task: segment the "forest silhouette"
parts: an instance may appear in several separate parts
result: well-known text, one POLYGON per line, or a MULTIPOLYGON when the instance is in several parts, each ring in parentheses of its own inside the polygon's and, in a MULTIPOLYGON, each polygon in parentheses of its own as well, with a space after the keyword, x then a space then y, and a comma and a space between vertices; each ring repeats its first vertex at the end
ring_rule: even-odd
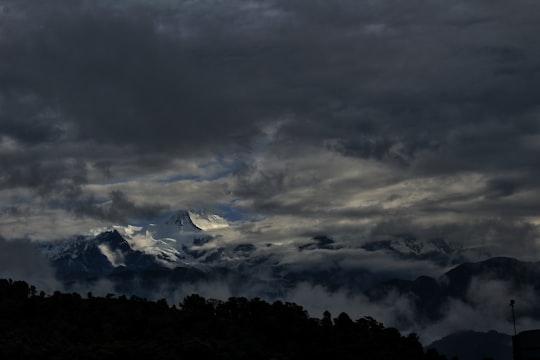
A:
POLYGON ((223 301, 204 298, 196 294, 188 296, 177 305, 169 305, 165 299, 150 301, 134 296, 129 297, 110 294, 104 297, 97 297, 89 293, 84 297, 76 293, 62 293, 58 291, 48 295, 23 281, 0 279, 0 359, 122 359, 126 358, 171 359, 417 359, 446 359, 434 350, 425 351, 415 334, 404 336, 396 328, 387 328, 373 318, 365 317, 354 321, 344 312, 334 318, 326 311, 321 319, 313 318, 298 304, 279 301, 269 303, 258 298, 251 299, 236 297, 223 301))

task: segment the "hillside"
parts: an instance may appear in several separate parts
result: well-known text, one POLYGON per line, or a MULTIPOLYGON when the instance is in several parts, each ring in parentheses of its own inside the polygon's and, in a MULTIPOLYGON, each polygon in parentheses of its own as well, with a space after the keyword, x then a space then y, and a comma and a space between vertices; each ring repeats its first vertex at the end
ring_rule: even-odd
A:
POLYGON ((50 296, 21 281, 0 280, 0 356, 4 358, 35 359, 101 359, 134 358, 169 359, 188 358, 227 359, 319 359, 328 358, 351 359, 359 357, 369 359, 444 359, 434 351, 424 352, 415 334, 403 336, 395 328, 386 328, 374 319, 367 317, 353 321, 345 312, 333 319, 330 313, 325 312, 323 319, 310 318, 302 307, 293 303, 275 302, 271 304, 259 299, 231 298, 227 301, 207 300, 198 295, 187 296, 178 306, 169 306, 165 300, 151 302, 141 298, 109 295, 104 297, 85 296, 56 292, 50 296))

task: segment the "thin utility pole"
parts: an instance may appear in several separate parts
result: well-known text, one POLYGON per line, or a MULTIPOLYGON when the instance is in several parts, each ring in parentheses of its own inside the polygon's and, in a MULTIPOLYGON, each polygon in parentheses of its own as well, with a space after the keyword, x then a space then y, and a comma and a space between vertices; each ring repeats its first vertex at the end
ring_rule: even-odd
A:
POLYGON ((512 298, 512 300, 510 300, 510 306, 512 309, 513 322, 514 330, 514 334, 517 335, 516 326, 515 314, 514 307, 515 302, 512 298))

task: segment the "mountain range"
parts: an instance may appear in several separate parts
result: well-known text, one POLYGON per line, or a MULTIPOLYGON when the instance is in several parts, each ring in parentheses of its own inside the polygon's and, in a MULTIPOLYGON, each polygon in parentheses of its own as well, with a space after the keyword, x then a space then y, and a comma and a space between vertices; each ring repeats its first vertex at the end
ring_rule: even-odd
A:
POLYGON ((181 266, 200 267, 211 259, 219 257, 220 249, 207 250, 204 245, 212 240, 212 237, 204 234, 204 230, 221 228, 228 226, 226 220, 219 216, 202 212, 186 211, 179 211, 162 224, 150 224, 146 226, 116 226, 84 236, 77 236, 73 239, 69 239, 47 243, 42 245, 43 252, 53 263, 62 278, 107 276, 119 268, 134 271, 140 271, 149 268, 173 269, 181 266))
POLYGON ((463 331, 452 334, 432 343, 426 348, 434 348, 441 354, 445 355, 449 359, 470 360, 492 359, 503 360, 509 360, 513 359, 512 344, 511 336, 491 330, 487 332, 463 331))
MULTIPOLYGON (((141 284, 134 284, 130 287, 130 280, 145 279, 144 285, 152 287, 162 284, 190 283, 203 281, 225 280, 230 284, 234 284, 233 293, 240 295, 254 284, 265 291, 265 296, 278 297, 301 283, 320 285, 331 291, 343 290, 350 293, 359 293, 397 274, 389 272, 377 272, 366 266, 358 265, 343 268, 340 264, 330 260, 323 266, 302 266, 296 262, 284 261, 283 254, 299 254, 308 259, 316 254, 333 255, 344 250, 342 245, 325 235, 314 236, 300 243, 272 244, 225 242, 218 233, 231 225, 221 216, 204 211, 181 210, 171 215, 164 223, 139 226, 113 226, 109 228, 96 230, 86 235, 78 235, 71 238, 41 243, 41 250, 52 263, 58 277, 66 284, 103 279, 113 280, 120 290, 132 292, 141 284)), ((441 240, 437 246, 425 251, 417 251, 425 246, 418 240, 406 237, 389 242, 369 243, 359 246, 356 250, 367 252, 390 252, 390 255, 405 259, 420 259, 444 264, 452 263, 459 255, 459 250, 441 240)))
MULTIPOLYGON (((492 294, 496 296, 527 294, 528 298, 538 299, 540 295, 540 262, 526 262, 511 258, 497 257, 478 262, 461 264, 457 266, 438 278, 426 276, 421 276, 412 281, 399 279, 394 279, 383 282, 369 289, 367 293, 372 301, 378 301, 392 293, 397 293, 402 296, 408 296, 414 303, 421 320, 428 322, 438 321, 446 315, 447 308, 445 307, 450 299, 474 306, 482 306, 478 297, 474 297, 470 292, 476 289, 489 288, 493 283, 497 284, 494 290, 503 289, 505 293, 492 294)), ((528 316, 540 319, 540 306, 527 306, 528 316)), ((501 300, 507 301, 511 298, 501 300)))
POLYGON ((442 266, 446 266, 460 264, 475 259, 482 259, 489 258, 491 254, 487 247, 477 248, 467 248, 459 244, 452 243, 442 238, 434 238, 423 241, 417 238, 414 234, 406 233, 400 233, 383 240, 370 241, 361 246, 367 251, 382 251, 402 259, 415 260, 422 260, 429 261, 442 266))
MULTIPOLYGON (((501 257, 490 257, 486 249, 467 249, 440 238, 421 241, 412 234, 397 234, 385 239, 360 244, 353 250, 378 256, 382 254, 396 261, 421 261, 446 270, 439 277, 428 274, 413 277, 394 271, 378 271, 365 266, 344 267, 331 259, 334 254, 349 250, 344 244, 326 235, 313 236, 301 242, 276 245, 269 243, 243 243, 222 241, 219 232, 232 226, 224 217, 204 211, 182 210, 172 214, 164 223, 139 226, 114 226, 87 234, 40 244, 41 251, 50 259, 58 278, 68 287, 75 284, 91 283, 105 279, 111 282, 118 293, 140 293, 141 289, 149 293, 166 289, 170 291, 187 284, 227 284, 230 294, 237 296, 252 295, 270 299, 285 298, 287 293, 302 284, 321 286, 330 293, 341 292, 351 296, 358 295, 366 299, 369 304, 390 304, 391 308, 400 299, 405 299, 407 306, 403 314, 395 316, 395 327, 417 331, 428 331, 436 325, 451 322, 445 336, 456 330, 478 330, 480 334, 494 328, 501 332, 509 329, 508 300, 515 297, 521 307, 520 317, 529 325, 540 322, 540 263, 501 257), (300 266, 293 261, 283 261, 283 249, 278 251, 279 246, 287 246, 287 252, 307 257, 324 256, 329 259, 325 266, 300 266), (451 315, 465 309, 486 323, 457 326, 451 315)), ((447 339, 437 344, 439 350, 455 338, 447 339)))
MULTIPOLYGON (((509 258, 488 258, 479 262, 470 262, 472 251, 439 238, 421 241, 411 234, 397 234, 393 238, 361 244, 355 249, 364 253, 384 254, 397 260, 420 260, 451 269, 438 278, 428 276, 404 277, 398 272, 377 272, 366 266, 344 268, 337 264, 329 264, 325 267, 309 266, 299 266, 282 260, 283 251, 276 251, 278 244, 242 243, 221 241, 219 230, 230 226, 227 220, 221 216, 204 211, 180 210, 169 217, 164 223, 141 226, 114 226, 71 238, 41 244, 41 250, 51 261, 59 278, 67 282, 93 280, 101 278, 121 278, 157 276, 173 281, 195 281, 225 277, 248 278, 258 282, 272 283, 277 295, 281 288, 292 287, 301 282, 321 285, 333 291, 343 289, 351 293, 364 293, 375 301, 393 291, 414 296, 421 311, 432 320, 442 315, 435 310, 447 298, 464 299, 473 278, 482 276, 509 282, 516 288, 531 286, 536 292, 540 287, 540 265, 509 258)), ((344 245, 325 235, 310 237, 305 242, 287 244, 289 253, 297 253, 309 258, 313 254, 323 254, 328 257, 343 250, 344 245)))

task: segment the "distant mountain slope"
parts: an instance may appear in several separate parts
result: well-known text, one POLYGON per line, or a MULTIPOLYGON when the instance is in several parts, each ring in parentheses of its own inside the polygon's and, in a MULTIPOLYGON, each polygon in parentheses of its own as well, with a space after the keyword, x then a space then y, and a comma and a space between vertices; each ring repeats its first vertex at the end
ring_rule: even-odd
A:
POLYGON ((195 231, 217 229, 228 227, 229 225, 226 219, 216 214, 212 214, 201 210, 180 210, 165 222, 168 224, 173 224, 179 226, 184 231, 195 231))
MULTIPOLYGON (((500 296, 509 296, 521 294, 525 294, 529 297, 537 299, 540 294, 540 262, 526 262, 511 258, 498 257, 475 263, 465 263, 455 267, 437 279, 426 276, 421 276, 412 281, 397 279, 383 282, 368 290, 367 294, 372 301, 377 301, 394 292, 412 299, 420 316, 427 322, 436 321, 446 315, 445 305, 449 299, 455 299, 474 306, 483 306, 471 297, 472 291, 480 289, 484 285, 494 282, 505 285, 506 294, 496 294, 500 296)), ((529 316, 540 318, 540 305, 533 305, 527 308, 529 316)))
POLYGON ((512 340, 510 335, 499 333, 495 331, 484 332, 466 331, 449 335, 440 340, 436 341, 425 348, 435 348, 440 354, 444 355, 449 359, 457 358, 460 360, 480 360, 489 358, 499 360, 513 360, 512 345, 512 340))
POLYGON ((372 241, 363 244, 361 248, 371 252, 384 252, 388 254, 402 259, 419 260, 426 260, 442 266, 455 265, 468 261, 487 258, 491 257, 488 248, 466 248, 458 244, 452 243, 442 238, 435 238, 422 241, 412 234, 406 233, 393 235, 387 239, 372 241))

